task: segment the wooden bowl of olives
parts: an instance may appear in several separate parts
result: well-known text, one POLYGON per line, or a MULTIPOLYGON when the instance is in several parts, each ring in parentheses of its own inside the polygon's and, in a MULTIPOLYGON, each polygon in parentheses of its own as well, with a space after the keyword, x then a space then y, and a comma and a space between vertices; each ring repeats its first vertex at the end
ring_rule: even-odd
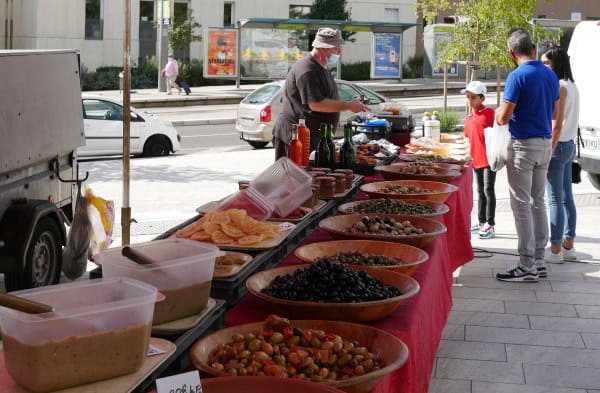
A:
MULTIPOLYGON (((340 368, 337 363, 343 361, 341 356, 329 357, 334 363, 326 367, 330 374, 325 377, 320 377, 322 371, 320 367, 310 377, 304 376, 305 379, 318 381, 325 386, 329 386, 350 393, 366 393, 371 391, 384 376, 402 367, 408 358, 409 351, 406 345, 397 337, 380 329, 360 324, 345 322, 317 320, 291 320, 292 331, 318 331, 327 335, 335 335, 343 339, 344 345, 351 343, 359 344, 361 349, 368 351, 382 365, 378 368, 343 379, 331 379, 331 371, 340 368)), ((221 377, 232 376, 233 372, 239 375, 242 367, 238 363, 236 371, 228 370, 220 367, 216 368, 210 362, 218 348, 229 348, 235 345, 246 347, 245 354, 250 357, 251 361, 256 358, 264 362, 269 359, 263 359, 268 351, 276 346, 283 352, 294 352, 288 343, 291 338, 278 343, 273 342, 274 332, 270 336, 264 335, 264 322, 256 322, 222 329, 198 340, 190 349, 190 359, 194 366, 210 375, 221 377), (256 352, 249 349, 259 343, 260 347, 256 352)), ((285 382, 291 382, 301 377, 286 377, 270 376, 264 378, 270 378, 284 382, 279 391, 288 391, 285 382)), ((310 360, 305 363, 312 365, 322 363, 309 354, 310 360)), ((308 391, 322 392, 317 384, 313 384, 308 391)), ((261 391, 244 387, 238 390, 227 391, 261 391)), ((313 347, 312 343, 304 347, 313 347)), ((257 376, 248 378, 262 378, 257 376)))
POLYGON ((270 304, 274 312, 292 318, 310 318, 357 322, 369 322, 384 318, 394 312, 404 300, 416 295, 420 288, 418 282, 410 276, 386 270, 366 268, 358 270, 338 263, 330 264, 332 269, 325 269, 316 264, 288 266, 271 269, 256 273, 245 282, 250 293, 270 304), (328 287, 328 292, 318 291, 319 287, 328 287), (313 300, 288 300, 293 298, 311 299, 313 300), (364 299, 381 299, 379 300, 362 300, 364 299), (372 281, 374 278, 378 283, 372 281))
POLYGON ((446 226, 438 221, 421 217, 402 215, 368 214, 348 214, 329 217, 320 221, 319 227, 327 231, 336 240, 374 240, 389 241, 406 244, 422 249, 426 248, 435 237, 448 231, 446 226))
POLYGON ((354 214, 358 213, 365 214, 375 213, 380 214, 398 214, 423 217, 433 219, 440 220, 443 215, 449 212, 449 208, 446 204, 438 202, 426 200, 420 200, 380 198, 378 199, 370 199, 359 201, 346 202, 338 207, 338 212, 342 214, 354 214))
POLYGON ((361 191, 367 193, 370 198, 414 199, 427 200, 443 203, 447 200, 452 193, 458 190, 458 187, 454 185, 440 182, 417 180, 395 180, 393 181, 386 181, 369 183, 361 186, 361 191))
POLYGON ((251 377, 247 376, 232 376, 230 377, 202 378, 202 389, 203 393, 220 393, 243 392, 278 393, 284 392, 289 393, 304 393, 308 392, 323 393, 340 393, 344 391, 325 384, 316 384, 312 382, 296 379, 286 379, 263 376, 255 376, 251 377))
POLYGON ((379 171, 385 180, 422 180, 448 183, 452 182, 455 178, 461 175, 459 170, 446 169, 435 166, 418 163, 403 163, 401 164, 388 165, 375 167, 374 170, 379 171))
POLYGON ((427 261, 430 256, 423 250, 409 245, 383 241, 371 240, 335 240, 308 244, 297 248, 294 252, 297 257, 306 263, 312 263, 316 260, 328 259, 336 263, 343 263, 355 269, 367 268, 376 269, 385 269, 411 276, 415 272, 419 265, 427 261))

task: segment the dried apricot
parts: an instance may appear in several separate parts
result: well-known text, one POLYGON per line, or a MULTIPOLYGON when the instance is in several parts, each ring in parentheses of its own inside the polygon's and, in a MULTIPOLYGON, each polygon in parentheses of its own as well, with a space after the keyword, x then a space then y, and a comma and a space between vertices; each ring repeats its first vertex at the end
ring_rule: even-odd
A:
POLYGON ((235 242, 236 241, 219 230, 216 230, 218 231, 214 231, 211 235, 211 238, 214 243, 221 244, 230 244, 235 242))
POLYGON ((190 239, 200 241, 207 241, 211 240, 211 235, 203 230, 200 230, 191 235, 190 239))
POLYGON ((245 234, 238 228, 237 227, 230 224, 224 223, 220 223, 221 229, 222 233, 223 232, 227 235, 233 238, 239 238, 244 236, 245 234))
POLYGON ((264 235, 248 235, 237 239, 237 242, 241 245, 250 245, 255 244, 260 242, 264 239, 264 235))

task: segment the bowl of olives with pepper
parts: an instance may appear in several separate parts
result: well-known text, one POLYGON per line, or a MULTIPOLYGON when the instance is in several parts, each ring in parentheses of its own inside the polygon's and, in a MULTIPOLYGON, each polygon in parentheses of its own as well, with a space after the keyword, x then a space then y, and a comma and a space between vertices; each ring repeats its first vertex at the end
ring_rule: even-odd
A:
POLYGON ((385 180, 419 180, 434 181, 446 183, 452 182, 457 177, 461 175, 460 171, 456 170, 440 168, 436 166, 413 162, 405 163, 390 165, 379 166, 374 168, 374 170, 379 171, 385 180))
POLYGON ((336 240, 374 240, 389 241, 406 244, 423 249, 437 236, 447 232, 446 226, 439 221, 421 217, 402 215, 370 214, 349 214, 329 217, 320 221, 319 227, 328 232, 336 240))
POLYGON ((443 215, 449 212, 449 207, 443 203, 426 200, 395 199, 383 198, 348 202, 343 204, 338 207, 338 212, 342 214, 349 214, 360 213, 367 214, 371 213, 386 214, 398 214, 423 217, 440 220, 443 215))
MULTIPOLYGON (((202 338, 195 343, 190 350, 190 359, 197 368, 213 376, 251 376, 255 378, 267 377, 281 381, 312 381, 350 393, 366 393, 371 391, 384 376, 402 367, 408 358, 408 348, 399 338, 382 330, 365 325, 346 322, 314 320, 288 320, 271 314, 266 321, 246 324, 223 329, 202 338)), ((292 384, 289 391, 284 383, 278 391, 295 392, 292 384)), ((307 391, 324 392, 318 385, 314 385, 307 391)), ((247 387, 242 387, 239 391, 255 391, 247 387)))
POLYGON ((360 269, 366 267, 376 269, 386 269, 411 276, 415 272, 419 265, 427 261, 429 256, 424 250, 408 245, 391 242, 372 240, 336 240, 312 243, 297 248, 294 252, 297 257, 303 261, 309 263, 317 262, 321 260, 327 260, 333 263, 342 263, 356 269, 360 269))
POLYGON ((245 282, 250 293, 269 303, 275 312, 294 318, 310 318, 359 322, 367 322, 381 319, 391 314, 405 300, 417 294, 420 288, 418 282, 410 276, 381 269, 365 268, 358 270, 339 263, 320 262, 311 264, 280 267, 256 273, 245 282))
POLYGON ((220 393, 243 392, 278 393, 284 392, 287 393, 342 393, 343 391, 332 386, 324 384, 316 384, 312 382, 296 379, 290 379, 276 378, 264 376, 234 376, 230 377, 202 378, 202 393, 220 393))
POLYGON ((424 200, 429 200, 441 203, 444 203, 452 193, 458 190, 457 186, 451 184, 439 182, 418 180, 396 180, 392 181, 386 181, 369 183, 361 186, 361 191, 365 192, 371 198, 413 199, 424 200))

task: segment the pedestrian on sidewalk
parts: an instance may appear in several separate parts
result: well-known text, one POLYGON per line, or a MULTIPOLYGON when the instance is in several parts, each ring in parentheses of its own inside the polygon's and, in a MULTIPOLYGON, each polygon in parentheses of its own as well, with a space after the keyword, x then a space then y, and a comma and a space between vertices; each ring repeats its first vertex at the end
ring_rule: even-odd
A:
POLYGON ((469 138, 470 146, 470 154, 477 184, 478 198, 478 222, 471 227, 471 232, 477 233, 481 239, 489 239, 495 236, 495 215, 496 203, 495 188, 496 172, 492 171, 487 159, 484 133, 484 129, 493 126, 495 111, 484 105, 485 97, 487 90, 486 85, 478 81, 472 81, 460 92, 465 95, 472 112, 466 118, 464 124, 464 135, 469 138))
POLYGON ((550 212, 550 247, 546 261, 554 263, 562 263, 566 260, 577 260, 574 245, 577 215, 572 188, 572 163, 575 158, 576 150, 575 142, 579 121, 579 93, 573 78, 568 55, 564 50, 558 47, 552 47, 541 56, 541 62, 554 71, 559 79, 560 87, 560 94, 557 117, 552 122, 552 154, 547 175, 547 183, 548 201, 550 212))
POLYGON ((176 82, 178 74, 178 63, 173 54, 169 54, 167 63, 164 68, 163 73, 167 81, 167 95, 172 95, 172 88, 178 89, 178 92, 181 93, 182 89, 176 82))
POLYGON ((557 117, 559 94, 559 83, 556 74, 536 58, 536 50, 529 33, 523 29, 512 29, 507 40, 510 55, 517 66, 508 76, 506 80, 503 101, 496 112, 496 120, 499 125, 508 124, 512 139, 509 145, 506 165, 511 207, 515 222, 518 241, 519 264, 503 273, 497 273, 496 278, 503 281, 534 282, 538 281, 540 273, 544 276, 548 273, 545 262, 545 250, 548 240, 548 220, 544 198, 546 178, 551 154, 552 120, 557 117))
POLYGON ((297 124, 299 119, 303 117, 310 132, 310 151, 315 150, 320 138, 319 131, 320 123, 332 124, 335 131, 339 121, 339 112, 347 110, 355 113, 370 110, 358 97, 350 101, 340 101, 336 83, 331 73, 327 68, 328 64, 337 62, 342 51, 341 47, 344 43, 340 30, 331 28, 320 28, 317 33, 312 44, 313 48, 309 55, 305 56, 294 64, 288 73, 285 83, 282 111, 278 117, 273 130, 273 143, 275 150, 275 159, 287 156, 287 147, 291 140, 292 124, 297 124))

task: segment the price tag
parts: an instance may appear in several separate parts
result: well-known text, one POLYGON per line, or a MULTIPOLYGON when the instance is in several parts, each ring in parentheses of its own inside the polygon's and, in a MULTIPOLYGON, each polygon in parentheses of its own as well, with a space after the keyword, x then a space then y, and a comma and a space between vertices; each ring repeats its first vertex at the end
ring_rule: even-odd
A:
POLYGON ((279 224, 279 232, 284 232, 292 229, 295 228, 296 225, 292 223, 287 222, 283 222, 279 224))
POLYGON ((167 377, 156 379, 157 393, 202 393, 202 389, 198 370, 167 377))

